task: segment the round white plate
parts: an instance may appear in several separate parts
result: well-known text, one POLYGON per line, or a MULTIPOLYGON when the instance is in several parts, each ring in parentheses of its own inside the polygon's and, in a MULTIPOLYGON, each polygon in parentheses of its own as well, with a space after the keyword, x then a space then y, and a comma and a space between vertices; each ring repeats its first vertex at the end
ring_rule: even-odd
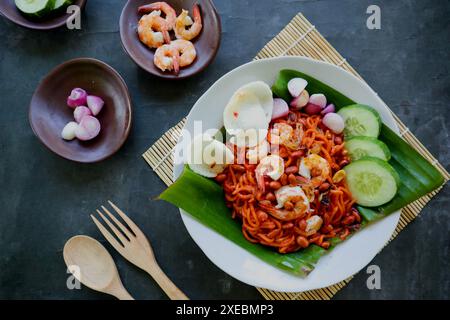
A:
MULTIPOLYGON (((305 278, 301 278, 271 266, 195 220, 186 212, 180 210, 183 221, 189 233, 193 239, 211 261, 222 270, 238 280, 253 286, 286 292, 298 292, 330 286, 351 276, 366 266, 385 245, 394 231, 400 216, 400 210, 378 222, 371 225, 337 246, 334 250, 320 259, 314 271, 305 278)), ((194 121, 202 120, 202 131, 213 128, 219 129, 223 126, 222 116, 224 108, 233 93, 241 86, 251 81, 262 80, 272 86, 280 70, 285 69, 295 69, 310 75, 334 88, 355 101, 372 106, 379 112, 384 123, 398 133, 398 128, 387 106, 368 85, 351 74, 336 66, 326 63, 302 57, 279 57, 281 58, 265 59, 248 63, 233 70, 222 77, 197 101, 188 116, 185 128, 190 134, 194 135, 194 121)), ((180 148, 184 147, 186 142, 183 138, 184 132, 175 150, 175 159, 177 164, 174 169, 174 177, 177 178, 183 170, 183 164, 179 163, 180 148)))

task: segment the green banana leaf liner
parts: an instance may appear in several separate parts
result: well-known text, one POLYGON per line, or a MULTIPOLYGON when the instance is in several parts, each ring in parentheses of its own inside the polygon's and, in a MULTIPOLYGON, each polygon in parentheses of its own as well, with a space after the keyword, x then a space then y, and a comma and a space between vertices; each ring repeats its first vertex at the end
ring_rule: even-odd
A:
MULTIPOLYGON (((307 276, 314 268, 320 258, 335 247, 342 240, 338 238, 332 239, 330 248, 326 250, 316 245, 312 245, 305 249, 294 253, 280 254, 271 248, 248 242, 242 234, 240 221, 232 220, 230 210, 226 207, 222 188, 214 181, 198 175, 193 172, 186 166, 181 176, 167 189, 158 198, 173 204, 187 212, 201 223, 212 229, 265 262, 271 265, 302 277, 307 276)), ((378 220, 396 211, 442 185, 445 179, 437 169, 401 138, 389 128, 384 123, 379 137, 389 148, 393 157, 389 162, 399 174, 401 181, 401 185, 397 194, 391 201, 381 206, 373 208, 357 207, 363 217, 362 230, 367 224, 378 220)), ((274 95, 289 101, 291 97, 287 88, 287 84, 291 78, 299 77, 308 81, 307 89, 310 94, 323 93, 338 109, 351 104, 355 102, 334 89, 306 74, 293 70, 282 70, 272 88, 274 95)))

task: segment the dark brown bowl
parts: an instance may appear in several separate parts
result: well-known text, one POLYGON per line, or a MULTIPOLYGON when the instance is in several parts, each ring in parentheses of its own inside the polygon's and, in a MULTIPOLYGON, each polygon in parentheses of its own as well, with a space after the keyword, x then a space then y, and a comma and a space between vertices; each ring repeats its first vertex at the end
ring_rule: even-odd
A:
POLYGON ((220 45, 221 37, 221 25, 220 18, 211 0, 166 0, 176 11, 177 15, 181 13, 181 9, 185 9, 192 13, 192 7, 196 2, 200 5, 203 23, 203 27, 201 33, 193 40, 197 53, 197 58, 190 66, 182 68, 178 75, 168 72, 163 72, 154 65, 153 60, 155 50, 149 48, 140 41, 137 34, 137 28, 138 22, 142 15, 138 14, 138 7, 157 1, 147 0, 128 0, 122 12, 120 20, 120 31, 122 43, 125 50, 135 63, 145 70, 159 77, 170 79, 180 79, 189 77, 200 72, 210 64, 216 55, 220 45))
POLYGON ((65 62, 54 69, 41 81, 32 98, 29 111, 29 121, 34 132, 44 145, 60 156, 73 161, 85 163, 98 162, 110 156, 120 149, 129 135, 132 117, 131 102, 127 86, 122 78, 112 67, 101 61, 89 58, 80 58, 65 62), (66 101, 72 89, 77 87, 84 88, 89 94, 100 96, 105 101, 105 105, 97 117, 101 124, 101 133, 91 141, 80 141, 76 139, 69 141, 61 139, 61 131, 68 122, 74 121, 73 110, 67 106, 66 101))
MULTIPOLYGON (((13 22, 24 27, 32 29, 41 30, 48 30, 60 27, 66 24, 66 20, 70 15, 66 13, 62 13, 56 16, 52 16, 47 18, 37 20, 35 19, 30 19, 21 14, 21 13, 17 8, 14 0, 0 0, 0 12, 7 18, 13 22)), ((79 6, 82 10, 88 0, 75 0, 73 4, 79 6)))

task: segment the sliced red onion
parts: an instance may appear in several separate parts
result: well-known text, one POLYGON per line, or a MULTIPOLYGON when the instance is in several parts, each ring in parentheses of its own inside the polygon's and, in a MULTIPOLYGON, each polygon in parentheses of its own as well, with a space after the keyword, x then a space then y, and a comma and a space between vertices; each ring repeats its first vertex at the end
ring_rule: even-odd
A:
POLYGON ((322 121, 324 125, 330 129, 330 130, 336 134, 339 134, 343 132, 345 125, 344 121, 342 117, 336 113, 329 113, 324 116, 324 117, 322 121))
POLYGON ((76 107, 74 111, 74 118, 77 123, 80 123, 82 119, 86 116, 88 116, 92 115, 92 114, 91 110, 87 107, 83 106, 78 106, 80 107, 76 107))
POLYGON ((96 137, 99 133, 101 128, 100 123, 97 118, 96 118, 92 116, 85 116, 81 121, 75 131, 76 137, 80 140, 85 141, 90 140, 96 137))
POLYGON ((321 113, 322 114, 324 115, 330 113, 335 112, 335 108, 334 104, 330 104, 322 110, 321 113))
POLYGON ((61 137, 66 140, 73 140, 76 136, 75 132, 78 127, 78 123, 71 121, 73 122, 69 122, 63 129, 61 133, 61 137))
POLYGON ((307 103, 309 104, 303 109, 305 113, 310 114, 308 115, 313 115, 318 114, 322 111, 322 107, 311 103, 307 103))
POLYGON ((104 106, 104 102, 103 99, 97 96, 89 95, 91 96, 87 96, 87 105, 91 111, 94 116, 98 115, 103 107, 104 106))
POLYGON ((273 105, 272 120, 275 119, 283 117, 289 114, 289 107, 285 100, 279 98, 275 98, 274 100, 273 98, 273 105))
POLYGON ((298 97, 302 92, 307 87, 308 83, 305 79, 299 78, 294 78, 289 81, 287 86, 288 88, 288 90, 293 97, 298 97))
POLYGON ((74 89, 73 89, 70 95, 67 99, 67 105, 70 107, 74 108, 80 106, 86 105, 87 99, 87 92, 84 90, 80 88, 76 88, 74 89))
POLYGON ((291 107, 298 110, 302 108, 308 104, 309 98, 309 94, 307 90, 303 90, 300 95, 292 100, 290 104, 291 107))
POLYGON ((309 101, 311 103, 320 106, 322 109, 326 107, 327 103, 327 99, 326 99, 325 95, 321 94, 314 94, 310 96, 309 101))

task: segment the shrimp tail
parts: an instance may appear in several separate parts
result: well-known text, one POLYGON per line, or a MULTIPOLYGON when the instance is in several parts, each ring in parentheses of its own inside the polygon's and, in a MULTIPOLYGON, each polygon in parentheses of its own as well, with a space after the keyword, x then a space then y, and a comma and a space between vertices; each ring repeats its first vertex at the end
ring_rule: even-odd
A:
POLYGON ((259 207, 269 213, 273 213, 276 209, 271 205, 267 204, 263 201, 260 201, 258 204, 259 207))
POLYGON ((258 188, 260 191, 265 192, 265 183, 264 176, 257 172, 256 175, 256 177, 258 188))
POLYGON ((268 204, 265 200, 258 202, 259 209, 260 208, 272 216, 280 220, 285 221, 290 221, 304 216, 304 212, 300 210, 296 210, 290 211, 282 209, 278 209, 273 206, 272 204, 268 204))
POLYGON ((179 58, 180 60, 179 53, 175 50, 173 50, 173 64, 174 72, 177 76, 179 74, 180 66, 179 58))
POLYGON ((161 31, 163 35, 164 41, 166 44, 170 44, 171 42, 171 40, 169 32, 167 29, 165 29, 161 31))
POLYGON ((151 3, 153 4, 149 4, 141 6, 138 9, 138 13, 141 14, 146 14, 156 10, 159 10, 160 7, 158 3, 151 3))
POLYGON ((263 202, 265 201, 260 201, 258 204, 259 207, 266 212, 272 216, 278 219, 283 221, 287 221, 292 220, 292 217, 289 216, 289 212, 288 214, 287 211, 274 208, 271 204, 267 204, 263 202))
POLYGON ((201 24, 202 22, 200 7, 198 3, 195 3, 193 7, 193 13, 194 21, 197 23, 201 24))

